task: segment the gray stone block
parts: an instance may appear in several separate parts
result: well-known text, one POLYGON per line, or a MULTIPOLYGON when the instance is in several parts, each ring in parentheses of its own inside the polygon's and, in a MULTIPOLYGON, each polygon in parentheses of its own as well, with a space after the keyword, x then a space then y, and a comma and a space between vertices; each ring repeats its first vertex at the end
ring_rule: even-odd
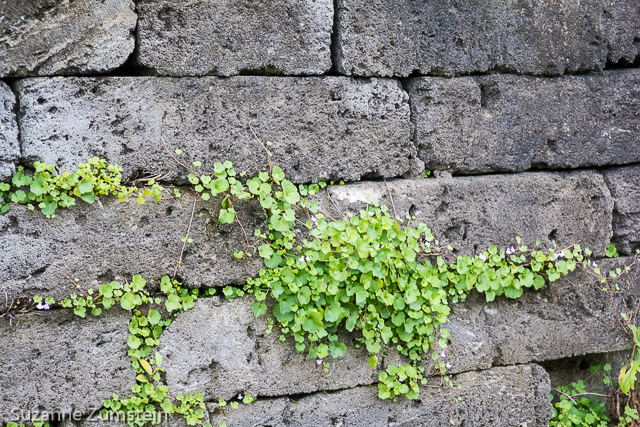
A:
POLYGON ((134 11, 135 6, 132 0, 87 0, 79 2, 46 0, 24 1, 10 1, 4 4, 0 13, 0 77, 37 76, 97 73, 108 72, 124 64, 134 49, 135 41, 133 33, 136 26, 137 17, 134 11))
POLYGON ((249 74, 312 75, 323 74, 331 68, 330 44, 333 21, 333 0, 281 0, 265 2, 254 2, 247 0, 230 2, 219 0, 200 2, 182 3, 169 0, 142 0, 137 3, 137 9, 140 16, 138 26, 138 63, 154 74, 178 76, 216 75, 227 76, 245 73, 249 74))
POLYGON ((553 78, 542 78, 508 75, 499 75, 455 78, 411 78, 408 88, 411 97, 412 119, 415 125, 414 138, 419 158, 424 161, 428 169, 464 173, 499 171, 519 171, 535 168, 566 168, 626 164, 640 161, 640 69, 607 71, 603 73, 553 78))
MULTIPOLYGON (((47 411, 78 412, 87 416, 95 409, 101 408, 102 402, 114 393, 124 396, 130 394, 135 375, 127 351, 129 313, 116 308, 98 317, 79 318, 69 310, 58 310, 33 313, 14 319, 12 327, 6 319, 0 319, 0 391, 0 423, 12 421, 29 421, 14 419, 24 411, 47 411)), ((5 306, 3 294, 1 306, 5 306)))
MULTIPOLYGON (((526 292, 521 298, 513 301, 501 296, 492 302, 486 302, 485 297, 474 293, 465 303, 452 305, 452 311, 447 328, 451 332, 450 346, 446 351, 453 365, 452 373, 476 369, 486 369, 494 366, 547 361, 587 354, 624 350, 633 347, 632 340, 619 323, 616 312, 632 312, 640 302, 640 269, 636 264, 629 274, 622 276, 617 282, 625 294, 614 294, 615 309, 609 292, 602 291, 601 285, 592 276, 580 271, 573 273, 567 278, 547 285, 539 291, 526 292)), ((633 262, 629 257, 612 260, 601 260, 597 262, 604 273, 616 267, 622 267, 633 262)))
MULTIPOLYGON (((48 219, 40 211, 30 211, 23 205, 13 205, 8 213, 0 216, 0 296, 7 292, 10 298, 26 295, 54 296, 58 300, 75 291, 75 286, 67 277, 80 279, 77 283, 86 289, 114 280, 124 281, 139 273, 149 281, 149 286, 157 286, 162 275, 172 275, 182 248, 181 236, 186 235, 193 207, 193 199, 187 193, 183 198, 166 200, 139 205, 135 198, 120 203, 112 197, 99 199, 91 206, 78 199, 77 205, 67 209, 58 208, 55 218, 48 219)), ((178 275, 189 287, 218 286, 234 283, 244 283, 245 278, 256 274, 263 263, 255 256, 250 262, 240 262, 233 257, 234 250, 245 248, 244 237, 238 224, 221 224, 218 220, 221 197, 197 204, 190 234, 195 242, 187 245, 178 275)), ((266 226, 264 213, 257 203, 244 204, 237 214, 249 232, 266 226)))
MULTIPOLYGON (((554 240, 559 244, 567 246, 579 241, 583 247, 588 247, 598 256, 603 256, 612 235, 611 225, 613 202, 601 174, 590 171, 564 173, 544 173, 540 172, 503 175, 412 180, 396 180, 385 183, 376 182, 360 183, 332 187, 330 191, 333 201, 345 212, 358 210, 375 201, 387 205, 392 213, 394 205, 397 214, 403 218, 410 214, 428 225, 437 239, 452 244, 456 254, 476 254, 491 245, 508 246, 515 244, 515 236, 521 236, 523 243, 532 247, 539 238, 543 249, 549 248, 554 240)), ((340 218, 340 214, 327 202, 326 210, 335 218, 340 218)))
MULTIPOLYGON (((547 394, 550 390, 548 375, 539 365, 531 364, 509 367, 499 367, 484 371, 462 373, 453 377, 454 384, 461 384, 461 389, 448 390, 449 398, 435 383, 440 381, 434 379, 433 387, 422 387, 420 400, 411 401, 400 397, 397 402, 377 398, 377 387, 359 387, 332 393, 319 393, 299 398, 286 398, 259 400, 249 405, 241 405, 239 410, 228 410, 221 418, 226 419, 229 427, 250 426, 261 427, 285 425, 295 427, 332 426, 369 427, 404 426, 411 427, 439 427, 448 425, 451 417, 456 421, 455 425, 462 425, 472 427, 489 426, 496 427, 519 426, 538 427, 547 426, 553 412, 547 394), (451 413, 448 399, 455 396, 462 397, 463 402, 451 402, 451 413)), ((212 419, 218 419, 218 415, 212 414, 212 419)))
POLYGON ((587 0, 579 3, 568 0, 555 0, 542 3, 535 2, 460 0, 408 0, 400 2, 392 0, 337 0, 337 45, 334 59, 341 74, 366 76, 407 76, 411 73, 448 76, 473 73, 498 72, 539 75, 555 75, 604 69, 606 62, 624 64, 636 62, 640 51, 640 9, 636 1, 630 0, 611 2, 604 0, 587 0))
POLYGON ((368 355, 364 348, 356 349, 355 336, 342 335, 341 340, 349 348, 344 358, 327 360, 331 365, 328 373, 306 354, 297 354, 291 336, 284 343, 280 341, 277 326, 271 334, 265 334, 268 324, 266 316, 255 319, 251 310, 254 297, 247 296, 239 299, 223 301, 216 297, 198 300, 194 309, 181 315, 163 334, 159 351, 163 356, 163 367, 166 371, 166 382, 172 393, 189 393, 202 392, 207 401, 216 401, 220 398, 231 399, 240 393, 255 396, 278 396, 348 388, 377 382, 377 372, 368 368, 368 355))
POLYGON ((410 169, 409 159, 416 154, 410 139, 408 96, 397 81, 381 79, 357 80, 341 77, 281 78, 277 77, 193 78, 114 78, 72 78, 26 79, 17 83, 21 114, 20 120, 23 155, 27 160, 42 160, 60 165, 62 170, 73 170, 77 163, 96 155, 123 166, 126 177, 141 171, 178 174, 176 179, 185 178, 185 169, 177 165, 162 146, 161 133, 164 116, 164 137, 171 152, 178 148, 185 152, 180 158, 187 166, 197 159, 203 162, 202 171, 212 171, 214 161, 232 160, 239 171, 249 169, 250 175, 268 168, 264 150, 250 132, 246 119, 250 119, 263 142, 272 141, 273 163, 281 166, 292 182, 303 183, 331 180, 358 180, 370 177, 398 177, 410 169))
POLYGON ((19 132, 16 117, 16 99, 10 87, 0 80, 0 182, 4 181, 8 181, 15 171, 15 165, 20 157, 20 146, 18 138, 19 132))
POLYGON ((612 240, 620 253, 628 255, 635 254, 635 250, 640 249, 640 165, 621 167, 604 170, 603 174, 605 181, 609 188, 614 202, 613 217, 613 236, 612 240))

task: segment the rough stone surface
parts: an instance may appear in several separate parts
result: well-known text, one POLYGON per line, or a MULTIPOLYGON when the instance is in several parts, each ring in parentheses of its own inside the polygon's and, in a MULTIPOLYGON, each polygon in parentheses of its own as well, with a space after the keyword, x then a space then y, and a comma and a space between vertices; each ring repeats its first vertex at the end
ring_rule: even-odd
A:
MULTIPOLYGON (((611 225, 613 202, 601 175, 591 171, 564 173, 544 173, 540 172, 503 175, 412 180, 396 180, 385 183, 371 182, 331 187, 332 200, 344 211, 360 209, 373 201, 385 204, 403 218, 410 214, 428 225, 436 238, 453 245, 457 254, 475 254, 491 245, 508 246, 515 244, 515 236, 521 236, 524 244, 532 246, 539 238, 544 249, 550 248, 552 240, 566 246, 579 241, 599 256, 603 255, 612 235, 611 225), (393 201, 388 197, 391 191, 393 201)), ((340 215, 328 204, 327 209, 334 218, 340 215)))
POLYGON ((506 75, 464 77, 452 79, 427 77, 411 79, 408 88, 410 94, 415 141, 419 158, 424 161, 428 169, 464 173, 499 171, 520 171, 532 168, 569 168, 624 164, 640 161, 640 69, 607 71, 600 74, 546 78, 506 75))
POLYGON ((127 395, 135 381, 135 373, 131 367, 126 345, 130 313, 115 308, 97 318, 92 316, 82 319, 69 310, 57 310, 44 313, 33 313, 13 320, 12 327, 6 319, 0 319, 0 404, 0 423, 16 420, 14 408, 25 411, 76 411, 88 415, 95 408, 100 408, 104 399, 109 398, 112 394, 127 395))
POLYGON ((330 361, 330 370, 325 374, 315 360, 309 359, 306 353, 297 355, 292 338, 288 338, 285 343, 280 342, 277 327, 272 334, 265 334, 268 324, 266 316, 255 319, 251 310, 254 298, 246 296, 239 299, 223 301, 216 297, 198 300, 194 309, 181 315, 163 334, 159 351, 163 356, 163 367, 166 371, 166 381, 173 393, 203 393, 205 400, 230 399, 240 393, 255 396, 277 396, 347 388, 375 383, 379 372, 368 369, 368 356, 366 350, 355 348, 355 337, 344 335, 339 339, 349 347, 345 357, 330 361))
POLYGON ((640 49, 640 5, 635 1, 586 0, 578 3, 568 0, 555 0, 542 2, 459 0, 409 0, 400 2, 393 0, 337 0, 337 45, 334 57, 339 73, 364 76, 406 76, 412 73, 450 76, 469 73, 502 72, 539 75, 554 75, 603 69, 606 63, 628 64, 638 60, 640 49))
POLYGON ((330 48, 333 19, 333 0, 282 0, 263 2, 244 0, 230 2, 225 0, 178 2, 171 0, 143 0, 138 2, 137 9, 140 17, 138 27, 139 64, 160 75, 184 76, 211 75, 231 76, 243 73, 252 74, 311 75, 323 74, 331 68, 330 48))
MULTIPOLYGON (((605 353, 591 354, 546 362, 541 364, 549 375, 552 391, 558 387, 582 380, 587 391, 598 393, 605 396, 597 396, 601 402, 606 401, 608 395, 611 391, 611 386, 604 384, 603 380, 606 375, 615 378, 619 373, 621 368, 629 363, 631 355, 631 350, 605 353), (601 369, 594 374, 592 373, 591 369, 599 365, 601 369), (612 368, 608 372, 603 370, 605 364, 609 364, 612 368)), ((554 392, 557 396, 560 393, 554 392)))
POLYGON ((325 180, 358 180, 370 177, 399 177, 410 169, 409 159, 415 155, 415 149, 410 141, 408 97, 397 81, 381 79, 357 80, 341 77, 281 78, 277 77, 193 78, 76 78, 26 79, 16 84, 20 99, 23 156, 28 160, 42 160, 60 165, 64 171, 74 169, 77 163, 96 155, 123 166, 127 176, 141 170, 157 173, 175 172, 184 178, 185 170, 173 161, 163 147, 160 133, 164 116, 164 137, 171 152, 178 148, 183 150, 180 160, 189 166, 195 159, 203 162, 202 171, 210 171, 215 161, 232 160, 239 170, 250 169, 250 173, 267 169, 266 154, 249 130, 246 119, 250 119, 262 141, 272 141, 273 163, 281 166, 290 179, 296 182, 315 182, 325 180))
POLYGON ((603 176, 610 190, 614 202, 613 219, 613 240, 620 254, 635 254, 635 250, 640 248, 640 165, 635 165, 626 167, 614 168, 603 171, 603 176))
POLYGON ((20 146, 18 136, 19 132, 15 115, 16 99, 10 87, 0 80, 0 182, 9 180, 15 171, 15 166, 20 156, 20 146))
POLYGON ((446 395, 440 387, 422 387, 420 399, 415 401, 399 398, 397 402, 380 400, 377 396, 377 387, 359 387, 334 393, 319 393, 297 399, 287 398, 260 400, 249 405, 242 405, 238 411, 229 411, 224 415, 229 427, 248 426, 260 427, 275 426, 307 427, 318 426, 380 427, 393 426, 420 427, 439 427, 447 425, 452 414, 457 425, 472 427, 490 426, 495 427, 519 426, 538 427, 547 426, 552 414, 552 410, 547 394, 550 390, 548 375, 539 365, 531 364, 511 367, 500 367, 484 371, 464 373, 453 377, 453 383, 462 385, 462 389, 453 391, 463 399, 464 403, 453 403, 451 415, 446 395))
MULTIPOLYGON (((632 341, 619 324, 609 293, 601 290, 595 281, 584 273, 572 273, 568 278, 547 285, 541 291, 527 293, 516 301, 501 297, 492 302, 486 302, 485 298, 475 293, 471 295, 465 303, 453 305, 449 324, 445 327, 451 332, 449 355, 454 366, 451 372, 459 372, 474 369, 485 369, 492 366, 547 361, 591 353, 602 353, 632 348, 632 341)), ((618 311, 634 310, 640 302, 640 268, 634 266, 630 274, 621 277, 618 283, 626 292, 624 298, 616 296, 615 300, 618 311)), ((611 260, 600 260, 599 265, 603 272, 630 264, 630 258, 611 260)))
MULTIPOLYGON (((162 275, 172 275, 182 248, 181 236, 186 234, 193 207, 193 199, 186 195, 181 199, 173 199, 139 205, 135 198, 120 203, 113 198, 103 198, 91 205, 79 200, 76 206, 66 209, 58 208, 55 218, 48 219, 40 211, 30 211, 22 205, 13 205, 9 212, 0 216, 0 295, 8 294, 9 298, 37 294, 61 299, 75 291, 74 286, 66 277, 78 278, 80 286, 96 288, 107 281, 130 279, 132 275, 141 274, 152 284, 157 284, 162 275)), ((221 224, 218 220, 221 197, 197 203, 189 237, 195 240, 187 246, 178 275, 188 286, 219 286, 234 283, 244 283, 245 278, 255 274, 262 264, 256 256, 248 263, 240 262, 233 257, 234 250, 244 248, 244 238, 238 224, 221 224)), ((247 230, 264 227, 264 211, 250 201, 237 213, 247 230)))
POLYGON ((108 72, 124 64, 134 49, 135 40, 133 33, 138 19, 134 11, 135 6, 132 0, 84 0, 80 1, 64 0, 40 0, 18 1, 9 0, 8 4, 4 1, 0 13, 0 77, 41 76, 60 74, 79 74, 108 72))

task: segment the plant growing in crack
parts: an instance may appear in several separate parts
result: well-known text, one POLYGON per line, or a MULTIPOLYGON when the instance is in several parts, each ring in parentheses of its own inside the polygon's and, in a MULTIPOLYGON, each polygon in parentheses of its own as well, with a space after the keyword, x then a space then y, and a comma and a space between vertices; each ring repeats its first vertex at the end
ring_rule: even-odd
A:
MULTIPOLYGON (((293 339, 296 351, 320 362, 326 372, 331 366, 324 360, 342 358, 348 349, 339 339, 339 331, 358 332, 360 345, 370 354, 369 367, 376 370, 382 358, 394 350, 406 358, 403 365, 388 364, 378 375, 380 399, 419 398, 420 388, 434 375, 446 389, 452 385, 448 371, 453 368, 447 350, 450 334, 446 327, 452 304, 463 302, 472 290, 484 294, 488 302, 501 295, 514 299, 522 296, 525 288, 539 289, 579 268, 598 280, 602 289, 612 293, 617 285, 609 284, 630 270, 631 266, 603 274, 591 257, 591 251, 577 243, 566 248, 554 244, 552 248, 528 247, 517 236, 515 245, 505 249, 492 246, 474 256, 453 256, 452 247, 438 241, 425 223, 416 221, 415 216, 398 217, 389 191, 392 208, 374 203, 355 213, 343 214, 331 198, 327 184, 297 185, 288 180, 280 167, 273 165, 268 145, 261 142, 249 124, 249 128, 266 153, 270 169, 247 179, 247 171, 237 173, 231 161, 215 162, 212 174, 199 173, 200 161, 188 166, 179 161, 180 150, 166 151, 190 172, 188 176, 194 201, 191 218, 173 274, 162 277, 159 293, 151 294, 146 288, 146 280, 137 274, 126 283, 114 282, 73 294, 58 304, 85 318, 88 309, 94 316, 115 305, 132 312, 127 343, 136 378, 132 397, 122 398, 116 395, 104 402, 104 417, 119 411, 160 411, 181 414, 191 426, 202 422, 206 408, 202 393, 172 396, 163 381, 162 356, 156 351, 162 332, 179 313, 192 309, 199 296, 214 295, 215 289, 188 291, 176 278, 186 245, 193 242, 189 236, 197 202, 221 197, 218 221, 227 224, 237 223, 246 243, 233 254, 240 262, 257 255, 265 262, 257 277, 247 279, 244 290, 225 286, 223 296, 234 299, 250 292, 256 298, 252 310, 255 317, 268 315, 267 297, 273 300, 270 315, 280 330, 280 340, 293 339), (256 199, 269 218, 267 233, 257 229, 250 238, 237 213, 244 202, 256 199), (321 209, 319 201, 322 191, 340 214, 337 219, 321 209)), ((121 200, 136 192, 142 204, 145 195, 160 200, 166 192, 158 183, 149 181, 150 188, 122 187, 119 167, 94 158, 73 174, 54 175, 53 165, 38 164, 32 178, 19 169, 10 186, 1 187, 4 213, 9 201, 40 206, 44 214, 53 217, 56 207, 71 207, 72 195, 92 203, 96 194, 116 194, 121 200)), ((632 359, 630 368, 621 373, 621 382, 633 386, 638 365, 632 359)), ((35 297, 32 303, 52 305, 57 303, 51 298, 35 297)), ((128 421, 131 426, 144 424, 149 421, 138 417, 128 421)), ((628 330, 635 331, 629 315, 621 324, 628 330)), ((607 256, 617 256, 614 245, 607 248, 607 256)), ((186 193, 174 188, 173 197, 181 197, 186 193)), ((245 403, 254 398, 243 396, 245 403)))

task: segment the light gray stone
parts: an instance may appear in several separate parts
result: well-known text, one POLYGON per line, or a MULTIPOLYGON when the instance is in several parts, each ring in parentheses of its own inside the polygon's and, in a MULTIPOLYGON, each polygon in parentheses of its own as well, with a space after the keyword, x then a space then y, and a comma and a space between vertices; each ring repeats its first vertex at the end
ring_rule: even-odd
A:
MULTIPOLYGON (((486 302, 485 297, 473 292, 465 303, 451 305, 452 313, 446 327, 451 332, 450 345, 446 352, 453 365, 452 372, 461 372, 474 369, 486 369, 494 366, 547 361, 587 354, 624 350, 633 347, 631 338, 620 324, 615 312, 628 312, 635 310, 640 301, 640 268, 634 266, 629 274, 622 276, 617 282, 625 294, 614 294, 615 309, 609 292, 602 291, 601 285, 590 275, 577 271, 566 278, 547 285, 540 291, 528 291, 518 300, 508 300, 504 295, 491 302, 486 302)), ((605 274, 613 268, 631 264, 632 258, 622 258, 614 260, 599 260, 599 266, 605 274)))
POLYGON ((202 393, 207 401, 216 401, 220 398, 230 399, 240 393, 255 396, 278 396, 348 388, 377 382, 377 372, 368 368, 368 354, 364 348, 356 349, 355 336, 340 334, 340 339, 349 349, 342 359, 330 359, 329 373, 324 373, 321 366, 305 354, 297 354, 291 336, 284 343, 279 340, 278 328, 274 327, 274 333, 266 334, 268 323, 266 316, 255 319, 251 310, 254 298, 246 295, 244 298, 222 301, 217 297, 198 300, 194 309, 183 314, 171 324, 163 334, 159 351, 163 356, 163 367, 166 371, 166 382, 172 393, 202 393))
POLYGON ((4 2, 0 11, 0 77, 41 76, 60 74, 80 74, 108 72, 124 64, 134 49, 135 41, 133 33, 136 26, 137 17, 134 11, 135 6, 132 0, 39 0, 21 1, 9 0, 4 2))
POLYGON ((281 78, 277 77, 193 78, 72 78, 26 79, 17 83, 21 113, 20 121, 23 156, 28 160, 42 160, 60 165, 62 170, 74 170, 77 163, 96 155, 123 166, 126 177, 143 170, 158 173, 172 172, 185 179, 185 170, 172 159, 163 146, 160 132, 164 128, 164 138, 172 154, 177 147, 183 150, 180 160, 189 166, 195 160, 203 161, 202 171, 212 171, 214 161, 232 160, 239 171, 249 169, 250 175, 268 168, 265 151, 251 133, 245 120, 250 119, 262 142, 272 141, 273 163, 282 167, 291 181, 303 183, 331 180, 358 180, 373 177, 399 177, 410 169, 409 159, 416 154, 410 139, 408 96, 397 81, 382 79, 358 80, 341 77, 281 78))
POLYGON ((16 118, 16 99, 10 87, 0 80, 0 182, 4 181, 8 181, 15 171, 15 165, 20 157, 20 146, 18 138, 19 133, 16 118))
MULTIPOLYGON (((24 422, 30 420, 16 420, 15 415, 20 416, 20 411, 55 411, 68 412, 77 411, 82 414, 88 415, 114 393, 124 396, 131 393, 131 387, 135 382, 135 373, 127 353, 128 326, 130 314, 120 309, 115 308, 97 317, 90 316, 85 319, 75 316, 71 310, 60 310, 33 313, 13 319, 13 326, 6 319, 0 319, 0 412, 0 424, 11 421, 24 422)), ((4 294, 1 302, 4 307, 4 294)))
POLYGON ((603 171, 604 179, 608 186, 614 201, 613 220, 613 236, 612 240, 620 253, 628 255, 635 254, 635 250, 640 249, 640 165, 614 168, 603 171))
MULTIPOLYGON (((461 384, 461 389, 448 390, 449 398, 442 388, 435 385, 422 388, 420 400, 411 401, 400 397, 397 402, 378 399, 376 386, 354 388, 333 393, 318 393, 300 398, 286 398, 259 400, 249 405, 241 405, 240 410, 229 410, 220 418, 226 419, 229 427, 252 426, 256 427, 279 426, 303 427, 322 426, 377 427, 397 426, 416 427, 439 427, 449 425, 450 418, 455 419, 455 424, 471 427, 489 426, 496 427, 519 426, 538 427, 547 426, 553 412, 547 394, 550 390, 548 375, 539 365, 530 364, 511 367, 498 367, 490 370, 464 373, 453 377, 454 384, 461 384), (455 396, 461 396, 463 402, 448 402, 455 396)), ((218 415, 212 413, 212 419, 217 419, 218 415)))
POLYGON ((640 33, 640 9, 636 1, 585 0, 578 3, 570 0, 533 1, 425 0, 337 0, 336 48, 334 58, 339 72, 343 74, 365 76, 406 76, 412 73, 449 76, 469 73, 506 72, 521 74, 546 75, 602 70, 607 63, 628 64, 638 60, 640 33))
MULTIPOLYGON (((598 257, 603 255, 612 235, 611 225, 613 202, 601 174, 590 171, 579 171, 566 173, 532 173, 412 180, 393 180, 386 183, 376 182, 358 183, 332 187, 330 191, 333 200, 344 212, 357 211, 370 203, 376 202, 387 205, 393 214, 393 209, 404 219, 409 213, 428 225, 437 239, 452 244, 455 254, 476 254, 491 245, 508 246, 514 245, 516 236, 521 236, 523 243, 532 247, 539 238, 543 249, 548 249, 554 239, 559 244, 567 246, 579 241, 583 247, 589 247, 598 257)), ((325 208, 335 218, 341 218, 329 202, 325 208)))
POLYGON ((607 71, 600 74, 547 78, 507 75, 499 75, 455 78, 414 78, 408 85, 414 128, 414 139, 420 159, 424 161, 428 169, 464 173, 473 173, 495 171, 519 171, 535 168, 570 168, 626 164, 640 161, 640 69, 607 71))
POLYGON ((289 75, 314 75, 326 73, 331 67, 330 43, 333 20, 333 0, 282 0, 263 2, 244 0, 231 2, 220 0, 201 2, 177 2, 170 0, 142 0, 137 3, 137 9, 140 17, 138 27, 138 54, 137 61, 151 72, 163 75, 183 76, 212 75, 230 76, 245 73, 252 74, 259 73, 289 75))
MULTIPOLYGON (((91 206, 78 199, 77 205, 67 209, 59 208, 54 219, 47 218, 39 211, 30 211, 23 205, 13 205, 8 213, 0 216, 0 296, 7 292, 10 298, 26 295, 54 296, 58 300, 75 291, 75 284, 67 278, 76 279, 84 289, 93 288, 112 280, 130 280, 131 276, 140 274, 149 281, 149 286, 157 286, 162 275, 172 275, 183 245, 180 237, 186 235, 193 207, 193 199, 187 193, 183 198, 166 200, 139 205, 135 197, 121 203, 111 197, 98 200, 91 206)), ((245 278, 256 274, 262 263, 258 256, 247 262, 240 262, 233 257, 234 249, 245 249, 244 237, 238 224, 221 224, 218 220, 221 196, 206 202, 198 202, 189 237, 195 240, 186 247, 178 277, 191 287, 218 286, 244 282, 245 278)), ((256 228, 266 229, 264 212, 257 203, 249 202, 237 210, 244 227, 252 233, 256 228)))

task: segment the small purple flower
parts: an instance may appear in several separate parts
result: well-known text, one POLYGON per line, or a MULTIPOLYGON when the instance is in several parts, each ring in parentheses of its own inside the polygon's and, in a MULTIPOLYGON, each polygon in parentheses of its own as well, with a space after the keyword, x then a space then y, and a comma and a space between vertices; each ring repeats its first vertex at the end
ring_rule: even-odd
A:
POLYGON ((478 258, 484 261, 488 259, 487 258, 484 254, 485 253, 480 253, 478 256, 478 258))
POLYGON ((120 289, 123 290, 124 290, 124 285, 122 282, 120 285, 120 289))
POLYGON ((301 256, 299 260, 300 262, 304 263, 305 261, 305 257, 303 256, 301 256))
POLYGON ((446 362, 446 369, 451 369, 452 367, 452 363, 450 362, 446 362))
POLYGON ((443 350, 440 354, 440 355, 442 358, 446 358, 446 352, 443 350))
POLYGON ((506 249, 506 254, 509 255, 514 254, 516 251, 514 247, 512 245, 511 247, 506 249))
POLYGON ((399 378, 398 377, 398 381, 402 383, 404 380, 405 379, 399 378))
POLYGON ((310 256, 306 256, 305 259, 307 262, 311 260, 311 257, 310 256))
POLYGON ((370 217, 373 217, 375 214, 375 212, 373 211, 369 211, 368 213, 370 217))
POLYGON ((242 400, 243 398, 244 397, 240 394, 238 394, 238 400, 242 400))
POLYGON ((598 264, 594 261, 592 263, 592 267, 594 268, 598 268, 598 264))
POLYGON ((554 256, 556 260, 560 258, 564 257, 564 255, 563 251, 559 251, 554 254, 554 256))
POLYGON ((429 242, 426 242, 425 244, 427 248, 431 248, 429 247, 431 246, 429 242))
POLYGON ((50 308, 49 304, 46 302, 43 303, 42 301, 35 306, 40 310, 49 310, 50 308))
POLYGON ((317 219, 315 215, 313 215, 310 217, 310 221, 316 226, 318 225, 318 223, 317 219))
POLYGON ((321 365, 323 361, 323 359, 317 359, 316 362, 318 365, 321 365))

